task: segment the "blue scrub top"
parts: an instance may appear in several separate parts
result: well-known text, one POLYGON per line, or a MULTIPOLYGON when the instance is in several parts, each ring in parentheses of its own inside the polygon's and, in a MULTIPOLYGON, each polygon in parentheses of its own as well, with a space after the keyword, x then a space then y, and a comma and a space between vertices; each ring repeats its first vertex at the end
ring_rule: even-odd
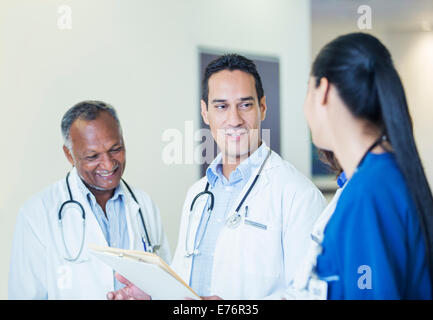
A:
POLYGON ((334 213, 325 229, 322 253, 318 257, 316 271, 319 278, 328 282, 328 299, 432 299, 432 291, 424 240, 415 206, 402 174, 392 153, 375 154, 369 153, 361 165, 348 182, 340 197, 334 213))

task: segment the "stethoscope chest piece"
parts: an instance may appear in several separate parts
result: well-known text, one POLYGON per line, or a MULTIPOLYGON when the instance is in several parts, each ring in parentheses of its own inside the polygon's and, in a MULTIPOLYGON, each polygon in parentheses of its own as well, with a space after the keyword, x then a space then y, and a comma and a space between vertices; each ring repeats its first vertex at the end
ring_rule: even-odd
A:
POLYGON ((228 219, 226 222, 227 227, 233 229, 237 228, 240 224, 242 220, 241 214, 237 213, 235 214, 229 218, 228 219))

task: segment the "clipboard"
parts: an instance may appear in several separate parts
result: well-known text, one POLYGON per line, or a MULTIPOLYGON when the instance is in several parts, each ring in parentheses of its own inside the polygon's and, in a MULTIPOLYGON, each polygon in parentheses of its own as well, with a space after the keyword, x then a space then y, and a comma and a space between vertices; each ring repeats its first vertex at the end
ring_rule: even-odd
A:
POLYGON ((119 273, 143 291, 151 296, 153 300, 182 300, 186 297, 197 299, 201 299, 169 266, 160 257, 155 254, 141 251, 129 250, 120 249, 89 244, 90 253, 119 273))

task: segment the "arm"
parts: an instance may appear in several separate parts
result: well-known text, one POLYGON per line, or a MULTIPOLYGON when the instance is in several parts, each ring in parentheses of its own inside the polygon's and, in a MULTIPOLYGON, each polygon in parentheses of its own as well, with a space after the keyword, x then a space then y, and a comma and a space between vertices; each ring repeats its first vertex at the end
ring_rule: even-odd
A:
POLYGON ((35 227, 31 222, 27 214, 29 212, 37 210, 38 206, 33 203, 32 209, 23 207, 19 213, 17 219, 16 227, 14 235, 10 262, 10 266, 8 286, 8 295, 9 299, 48 299, 48 294, 46 285, 47 281, 46 276, 46 248, 42 241, 35 227))
POLYGON ((158 239, 157 243, 160 245, 159 251, 156 253, 168 264, 172 263, 171 262, 171 252, 168 240, 163 228, 159 209, 153 201, 151 201, 152 211, 154 215, 154 219, 156 224, 158 239))
MULTIPOLYGON (((122 276, 116 273, 115 275, 118 280, 127 286, 117 291, 107 293, 107 299, 112 300, 128 300, 151 299, 151 297, 144 292, 126 279, 122 276)), ((183 240, 183 237, 180 231, 179 233, 178 242, 176 250, 173 261, 171 263, 171 267, 177 272, 182 260, 181 256, 183 240)), ((187 205, 188 201, 185 200, 183 207, 183 213, 187 212, 187 205)), ((188 191, 186 199, 189 199, 191 187, 188 191)), ((181 219, 181 225, 185 223, 185 219, 181 219)), ((182 225, 179 230, 183 230, 182 225)))
POLYGON ((311 234, 314 224, 319 216, 325 208, 326 202, 323 196, 317 188, 312 185, 303 190, 298 190, 293 197, 283 196, 282 208, 283 212, 283 228, 282 241, 284 261, 285 284, 287 288, 279 290, 264 298, 265 299, 286 299, 289 288, 289 284, 293 279, 298 268, 306 256, 311 241, 311 234))

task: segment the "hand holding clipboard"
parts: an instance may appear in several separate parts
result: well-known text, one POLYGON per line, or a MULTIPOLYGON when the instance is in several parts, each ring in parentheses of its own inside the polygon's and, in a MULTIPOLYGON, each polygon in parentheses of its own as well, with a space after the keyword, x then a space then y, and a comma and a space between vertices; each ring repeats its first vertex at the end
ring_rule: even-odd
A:
POLYGON ((117 275, 118 280, 126 284, 127 289, 124 291, 132 290, 129 295, 135 295, 136 298, 147 298, 146 294, 150 295, 153 300, 179 300, 187 298, 201 299, 160 257, 154 254, 140 251, 126 250, 114 248, 97 246, 98 245, 89 245, 90 252, 97 258, 109 266, 122 275, 122 276, 117 275), (141 292, 137 289, 143 290, 141 292))

